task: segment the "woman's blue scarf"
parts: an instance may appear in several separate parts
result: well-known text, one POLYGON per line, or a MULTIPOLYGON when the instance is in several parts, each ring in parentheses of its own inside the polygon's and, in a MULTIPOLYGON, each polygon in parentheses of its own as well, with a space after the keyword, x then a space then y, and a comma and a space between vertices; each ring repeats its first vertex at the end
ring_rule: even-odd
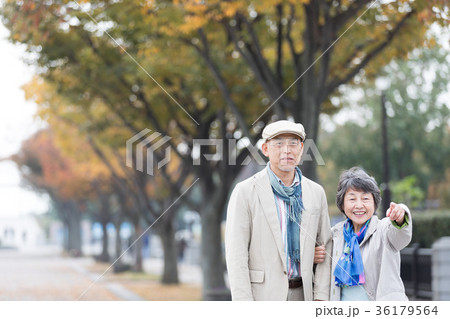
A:
POLYGON ((282 185, 277 177, 270 168, 269 163, 268 164, 269 176, 272 188, 276 196, 280 198, 289 205, 289 209, 286 228, 287 234, 288 255, 291 260, 297 263, 300 263, 300 232, 301 214, 304 209, 302 198, 301 180, 302 176, 300 169, 295 167, 297 173, 300 181, 298 185, 291 187, 282 185))
POLYGON ((362 241, 367 230, 370 218, 365 224, 361 230, 357 233, 354 232, 353 225, 350 219, 347 219, 344 224, 343 231, 345 242, 344 252, 337 263, 334 273, 335 279, 335 284, 338 286, 353 286, 365 284, 365 279, 363 263, 359 245, 362 241))

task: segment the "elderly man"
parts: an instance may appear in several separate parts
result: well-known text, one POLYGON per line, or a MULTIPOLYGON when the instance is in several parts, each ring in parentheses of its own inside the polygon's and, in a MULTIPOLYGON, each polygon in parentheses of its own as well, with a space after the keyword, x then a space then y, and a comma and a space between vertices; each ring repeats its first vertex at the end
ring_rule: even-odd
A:
POLYGON ((329 300, 331 235, 326 196, 321 186, 303 176, 298 166, 302 154, 306 135, 302 125, 288 121, 277 121, 266 126, 262 134, 264 141, 262 148, 263 154, 270 159, 265 168, 246 180, 237 184, 233 191, 228 204, 225 243, 227 266, 232 298, 234 300, 329 300), (314 266, 315 246, 324 246, 322 262, 314 266))

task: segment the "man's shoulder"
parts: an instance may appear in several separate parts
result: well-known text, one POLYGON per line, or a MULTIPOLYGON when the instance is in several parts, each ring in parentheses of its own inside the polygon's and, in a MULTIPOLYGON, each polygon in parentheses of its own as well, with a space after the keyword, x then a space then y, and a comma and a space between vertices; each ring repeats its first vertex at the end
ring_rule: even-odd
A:
POLYGON ((230 196, 236 198, 240 198, 242 199, 247 198, 247 199, 257 194, 256 190, 258 186, 263 187, 264 183, 264 178, 267 178, 267 184, 268 182, 268 177, 264 176, 268 174, 266 169, 264 169, 251 176, 239 182, 234 186, 230 196))
POLYGON ((302 184, 309 187, 314 190, 324 192, 324 190, 322 186, 318 183, 304 176, 302 176, 302 184))
POLYGON ((241 188, 244 187, 244 188, 254 184, 260 181, 265 178, 269 178, 267 176, 267 168, 265 168, 260 171, 242 181, 238 182, 235 187, 241 188))

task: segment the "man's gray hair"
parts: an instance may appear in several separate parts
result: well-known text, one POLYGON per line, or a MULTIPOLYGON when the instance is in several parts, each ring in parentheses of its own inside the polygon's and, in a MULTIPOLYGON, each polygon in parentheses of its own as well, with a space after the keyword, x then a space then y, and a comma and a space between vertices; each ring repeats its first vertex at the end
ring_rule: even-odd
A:
POLYGON ((381 194, 375 179, 367 174, 362 168, 358 167, 355 167, 343 172, 340 177, 337 190, 336 201, 337 206, 341 212, 345 214, 343 206, 344 200, 345 195, 349 189, 352 189, 372 194, 373 196, 375 207, 375 211, 376 211, 381 201, 381 194))

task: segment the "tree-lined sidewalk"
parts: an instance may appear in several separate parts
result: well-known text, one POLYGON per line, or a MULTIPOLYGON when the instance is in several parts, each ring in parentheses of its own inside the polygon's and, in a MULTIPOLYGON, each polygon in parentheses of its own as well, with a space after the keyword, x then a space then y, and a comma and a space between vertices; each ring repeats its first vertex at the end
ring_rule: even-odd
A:
MULTIPOLYGON (((0 250, 0 283, 0 300, 9 301, 72 301, 77 300, 92 283, 94 278, 88 271, 89 259, 84 259, 68 258, 62 257, 52 252, 45 251, 35 252, 24 252, 12 250, 0 250)), ((99 280, 96 284, 91 287, 79 300, 101 301, 139 300, 134 295, 125 288, 117 284, 110 286, 111 282, 99 280)))
POLYGON ((144 264, 145 273, 138 273, 128 272, 116 274, 110 268, 111 264, 106 262, 95 262, 91 257, 79 258, 61 256, 58 249, 35 249, 31 251, 0 250, 0 293, 0 301, 72 301, 76 300, 85 301, 198 301, 202 299, 201 280, 201 271, 196 266, 185 264, 180 268, 182 283, 178 285, 164 285, 160 283, 160 276, 163 260, 149 259, 144 264))

